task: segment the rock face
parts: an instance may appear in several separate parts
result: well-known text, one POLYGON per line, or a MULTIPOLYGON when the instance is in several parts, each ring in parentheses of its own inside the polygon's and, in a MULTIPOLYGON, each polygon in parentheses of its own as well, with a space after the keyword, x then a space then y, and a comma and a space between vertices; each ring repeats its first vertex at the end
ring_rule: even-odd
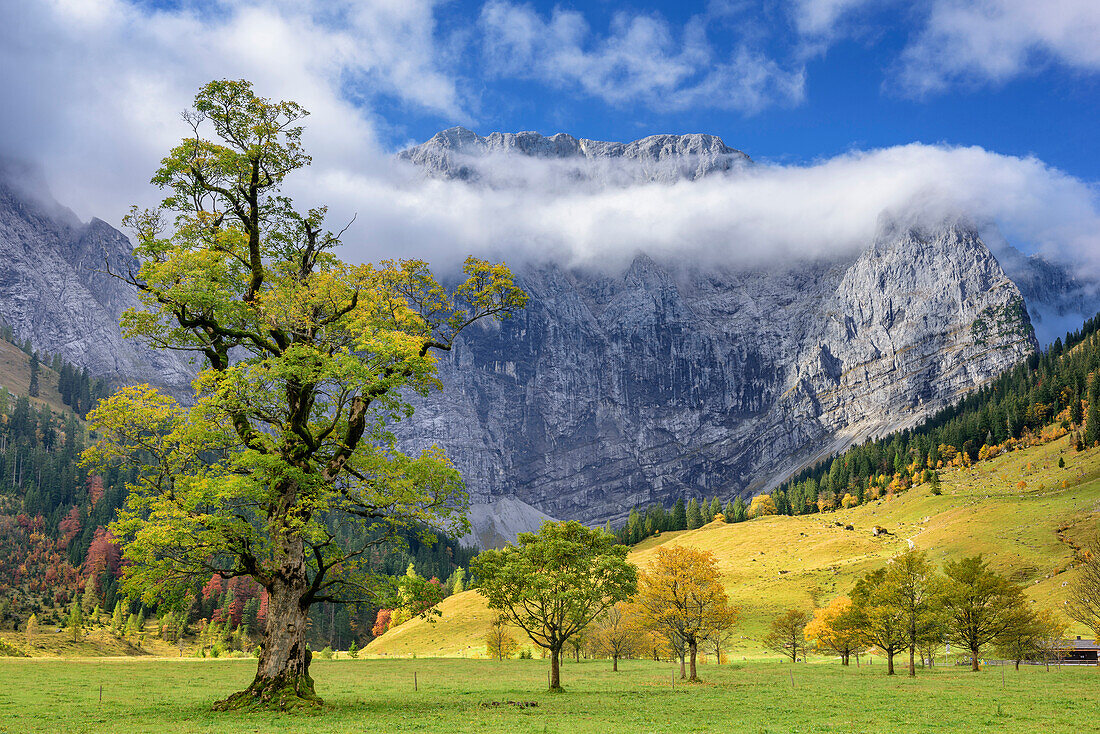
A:
POLYGON ((468 517, 472 531, 461 539, 464 544, 472 544, 481 549, 500 548, 515 542, 518 534, 525 532, 538 532, 543 522, 556 520, 533 507, 513 497, 502 497, 490 503, 472 503, 469 508, 468 517))
POLYGON ((765 433, 775 436, 774 444, 781 445, 784 429, 800 425, 804 445, 788 445, 785 452, 763 451, 760 459, 769 470, 757 484, 773 486, 808 457, 828 453, 853 441, 911 426, 931 412, 950 403, 1010 367, 1037 347, 1022 295, 972 228, 956 223, 931 231, 885 227, 874 244, 848 268, 835 290, 822 301, 811 337, 803 344, 765 433))
POLYGON ((1080 328, 1082 322, 1100 312, 1100 284, 1064 265, 1047 261, 1038 255, 1026 256, 1010 245, 996 249, 997 256, 1006 273, 1019 288, 1023 296, 1040 345, 1050 345, 1054 340, 1080 328))
MULTIPOLYGON (((747 495, 775 484, 795 469, 859 440, 909 425, 989 380, 1037 347, 1022 293, 970 225, 947 221, 930 231, 884 223, 862 254, 841 260, 791 263, 753 269, 656 261, 642 254, 617 271, 570 269, 552 264, 522 266, 516 276, 530 297, 528 307, 511 321, 475 324, 439 362, 444 389, 419 402, 416 413, 396 429, 403 446, 414 451, 438 443, 467 479, 481 545, 497 544, 551 516, 595 523, 620 520, 634 506, 657 501, 670 506, 678 497, 747 495)), ((180 358, 125 340, 118 334, 118 314, 137 301, 123 284, 98 271, 105 253, 115 269, 133 265, 127 238, 98 219, 85 224, 47 197, 0 175, 0 315, 35 346, 118 382, 148 381, 180 393, 188 383, 193 368, 180 358)), ((608 184, 686 179, 736 170, 750 159, 711 136, 657 136, 625 144, 525 133, 480 137, 457 127, 402 155, 432 176, 464 179, 480 185, 510 185, 517 156, 539 156, 561 164, 561 182, 608 184), (499 154, 507 165, 472 165, 499 154)), ((1024 261, 1013 277, 1038 294, 1057 289, 1059 277, 1024 261)))
POLYGON ((653 502, 669 504, 684 495, 731 497, 767 487, 804 463, 866 437, 909 425, 997 375, 1037 346, 1020 293, 973 230, 953 224, 935 232, 887 232, 854 262, 801 265, 788 269, 747 272, 674 268, 641 256, 617 276, 544 267, 521 270, 520 283, 530 296, 528 308, 511 321, 474 327, 440 363, 444 390, 423 401, 399 433, 409 448, 439 443, 463 473, 474 502, 510 495, 550 515, 596 523, 621 519, 631 506, 653 502))
POLYGON ((0 168, 0 315, 22 339, 30 338, 34 348, 88 369, 90 374, 115 383, 146 382, 182 395, 187 391, 194 369, 180 356, 156 351, 121 336, 118 321, 122 311, 138 303, 129 286, 103 272, 105 256, 113 269, 123 271, 136 265, 128 239, 101 219, 82 224, 73 213, 53 201, 43 187, 33 180, 33 173, 5 162, 0 168))
MULTIPOLYGON (((409 449, 439 443, 462 472, 475 503, 512 497, 552 516, 598 523, 621 520, 632 506, 656 502, 671 505, 678 497, 718 495, 722 500, 772 487, 799 467, 863 439, 912 424, 986 382, 1034 350, 1037 345, 1021 293, 971 226, 951 221, 929 231, 885 223, 862 255, 843 261, 799 263, 754 270, 657 262, 641 254, 624 271, 611 273, 529 265, 520 266, 519 281, 530 297, 527 310, 503 324, 477 324, 440 363, 444 390, 423 401, 398 434, 409 449)), ((730 168, 698 161, 749 161, 716 138, 660 136, 629 144, 593 143, 559 135, 547 138, 531 133, 482 137, 454 128, 402 155, 435 176, 483 182, 487 167, 474 157, 499 152, 570 160, 599 155, 645 155, 688 178, 730 168), (677 150, 697 151, 688 174, 674 165, 677 150)))
POLYGON ((752 163, 745 153, 727 146, 717 137, 703 134, 681 135, 656 135, 625 143, 578 139, 562 132, 548 137, 535 132, 495 133, 482 137, 465 128, 456 127, 441 132, 425 143, 400 153, 398 158, 417 165, 427 176, 483 183, 493 186, 514 186, 522 182, 522 174, 516 171, 515 163, 523 157, 560 161, 563 165, 556 172, 567 185, 591 179, 610 185, 654 181, 692 180, 712 173, 733 170, 752 163))

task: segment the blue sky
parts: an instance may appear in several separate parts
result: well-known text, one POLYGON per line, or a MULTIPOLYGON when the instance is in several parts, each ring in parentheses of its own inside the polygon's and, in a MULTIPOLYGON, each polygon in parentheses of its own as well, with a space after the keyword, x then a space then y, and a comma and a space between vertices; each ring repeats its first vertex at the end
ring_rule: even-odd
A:
MULTIPOLYGON (((349 95, 380 120, 382 142, 393 147, 429 137, 443 127, 461 123, 482 133, 533 129, 547 134, 564 131, 586 138, 624 140, 661 132, 710 132, 758 158, 779 161, 808 161, 848 151, 914 142, 978 145, 1009 155, 1032 155, 1085 179, 1100 180, 1100 154, 1095 143, 1096 120, 1100 114, 1100 52, 1087 46, 1100 47, 1100 4, 1092 0, 915 0, 713 0, 709 2, 562 2, 493 0, 407 1, 425 7, 431 22, 425 31, 437 56, 426 66, 448 69, 455 95, 451 108, 386 92, 379 69, 349 70, 343 82, 349 95), (798 78, 797 89, 783 91, 763 85, 757 100, 739 103, 737 78, 689 101, 664 108, 656 103, 701 82, 742 50, 761 62, 744 70, 755 71, 767 61, 780 79, 798 78), (660 56, 653 68, 685 67, 677 84, 629 83, 633 75, 646 75, 643 62, 630 58, 633 29, 643 26, 664 37, 632 45, 638 55, 660 56), (515 30, 515 20, 533 20, 545 46, 536 45, 530 56, 500 50, 501 36, 515 30), (582 27, 570 35, 581 57, 570 72, 563 60, 547 61, 547 51, 563 48, 548 30, 556 23, 582 27), (602 62, 613 68, 589 90, 577 81, 585 65, 598 66, 602 62), (976 57, 951 68, 934 60, 955 55, 976 57), (617 98, 606 89, 626 86, 617 98)), ((232 7, 252 4, 278 7, 281 3, 231 3, 176 0, 144 0, 132 4, 149 12, 190 13, 211 18, 229 15, 232 7)), ((372 2, 314 3, 313 20, 334 29, 345 23, 348 8, 372 2)))
MULTIPOLYGON (((463 122, 478 131, 534 129, 546 133, 565 131, 581 137, 623 140, 660 132, 711 132, 758 158, 780 161, 808 161, 848 151, 914 142, 978 145, 1009 155, 1035 155, 1050 164, 1090 180, 1100 179, 1100 155, 1096 143, 1096 122, 1100 115, 1100 65, 1054 43, 1011 36, 999 40, 1002 47, 1022 47, 1008 68, 995 74, 978 64, 963 68, 933 89, 920 89, 905 80, 904 56, 925 37, 937 3, 852 2, 827 31, 800 33, 799 18, 811 3, 735 2, 720 11, 703 3, 663 2, 515 3, 547 25, 555 15, 576 13, 589 28, 579 48, 595 57, 614 38, 626 36, 620 27, 643 18, 668 31, 670 56, 682 50, 687 27, 701 23, 715 65, 745 47, 776 63, 780 73, 801 74, 802 82, 797 96, 772 92, 751 107, 704 99, 672 109, 655 108, 649 95, 617 100, 579 88, 569 75, 562 72, 555 84, 551 68, 533 78, 520 72, 493 73, 494 58, 486 48, 485 2, 454 2, 439 7, 439 34, 480 33, 459 63, 469 95, 470 119, 463 122)), ((397 106, 387 109, 395 144, 407 135, 420 140, 457 119, 397 106)), ((703 62, 682 86, 705 76, 712 68, 703 62)), ((951 53, 951 48, 930 46, 932 53, 951 53)), ((843 8, 845 3, 819 3, 843 8)))
POLYGON ((186 132, 178 117, 200 85, 213 78, 247 78, 264 96, 297 100, 311 110, 305 140, 315 164, 288 183, 289 194, 329 206, 335 220, 359 219, 345 238, 357 259, 406 254, 438 258, 508 246, 559 251, 573 261, 611 260, 607 253, 708 251, 732 258, 851 251, 867 245, 883 210, 931 218, 963 213, 1027 253, 1039 252, 1100 273, 1100 160, 1095 133, 1100 104, 1100 1, 1080 0, 711 0, 707 2, 560 3, 489 0, 0 0, 0 154, 27 159, 41 167, 57 198, 86 219, 95 215, 117 225, 130 204, 158 201, 148 181, 160 158, 186 132), (739 178, 668 189, 503 192, 426 182, 394 167, 392 152, 458 123, 480 132, 529 130, 621 141, 664 132, 713 132, 764 165, 739 178))

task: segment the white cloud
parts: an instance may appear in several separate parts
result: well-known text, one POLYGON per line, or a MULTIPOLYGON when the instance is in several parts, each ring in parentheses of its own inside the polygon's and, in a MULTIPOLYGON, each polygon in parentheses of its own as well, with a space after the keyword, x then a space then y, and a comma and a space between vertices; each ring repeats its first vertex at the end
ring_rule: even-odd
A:
POLYGON ((661 16, 620 12, 614 15, 607 36, 594 35, 582 13, 557 7, 546 19, 531 6, 500 0, 489 0, 482 9, 480 20, 488 66, 498 75, 537 80, 559 89, 576 90, 612 104, 641 104, 653 109, 670 110, 709 108, 754 112, 775 104, 800 103, 804 94, 804 72, 800 67, 789 71, 746 44, 738 44, 727 57, 720 57, 707 39, 705 16, 695 16, 677 34, 661 16))
POLYGON ((906 91, 916 94, 936 92, 954 84, 1000 83, 1031 71, 1051 60, 1074 69, 1091 72, 1100 71, 1100 2, 1093 0, 984 0, 977 2, 962 0, 936 0, 932 5, 927 24, 902 54, 898 80, 906 91))
POLYGON ((295 99, 312 112, 306 141, 318 165, 362 165, 378 155, 375 118, 360 104, 383 92, 408 105, 462 120, 467 118, 454 81, 436 62, 434 10, 438 0, 298 0, 186 3, 172 10, 150 10, 127 0, 2 0, 4 23, 0 25, 0 129, 5 132, 0 147, 6 154, 34 158, 43 165, 58 197, 86 217, 93 214, 117 222, 123 201, 148 200, 153 193, 146 184, 160 158, 183 134, 178 117, 201 84, 215 78, 249 78, 259 93, 278 99, 295 99))
MULTIPOLYGON (((375 141, 375 122, 353 96, 387 89, 407 103, 451 115, 462 114, 461 97, 434 54, 433 1, 221 3, 208 13, 187 5, 174 11, 146 12, 123 0, 73 0, 29 4, 2 0, 7 23, 0 25, 0 127, 4 151, 41 159, 58 199, 85 217, 96 215, 117 223, 129 202, 149 202, 157 192, 145 183, 162 155, 185 131, 175 112, 186 107, 197 86, 214 77, 248 77, 265 96, 298 100, 312 111, 305 142, 316 163, 287 184, 302 206, 328 202, 337 228, 356 212, 359 218, 346 237, 349 260, 418 255, 445 265, 471 252, 512 258, 551 254, 565 262, 616 265, 640 251, 667 257, 688 255, 744 264, 854 252, 870 243, 880 211, 915 212, 930 221, 959 212, 1000 227, 1012 243, 1051 254, 1100 275, 1100 207, 1096 188, 1034 159, 1003 156, 978 148, 911 145, 854 153, 804 166, 760 165, 738 174, 670 185, 563 186, 551 162, 514 160, 515 175, 529 184, 506 191, 424 179, 390 160, 375 141)), ((522 7, 493 2, 485 12, 508 13, 507 53, 526 58, 555 51, 550 63, 569 69, 573 84, 593 76, 592 95, 621 82, 626 95, 662 97, 677 106, 698 95, 726 96, 746 76, 720 64, 714 73, 700 20, 685 29, 679 40, 658 19, 623 15, 606 38, 594 39, 580 16, 560 11, 547 20, 522 7)), ((750 88, 767 89, 774 80, 765 69, 750 88)))
MULTIPOLYGON (((558 162, 516 156, 511 160, 512 180, 523 184, 507 190, 423 179, 397 167, 386 174, 339 174, 319 183, 317 194, 343 212, 356 208, 369 241, 349 232, 347 257, 366 261, 397 252, 450 264, 471 252, 513 261, 544 257, 566 264, 617 268, 642 251, 652 256, 737 265, 761 265, 795 259, 854 255, 873 241, 879 214, 885 211, 928 225, 938 225, 946 218, 963 215, 984 226, 998 228, 1016 247, 1078 265, 1084 273, 1100 278, 1100 196, 1095 188, 1036 159, 999 155, 974 146, 962 148, 913 144, 844 155, 805 166, 760 165, 728 175, 715 175, 682 183, 562 187, 558 162)), ((609 177, 619 182, 633 178, 625 175, 609 177)))
POLYGON ((1053 62, 1075 70, 1093 73, 1100 69, 1100 0, 916 0, 906 3, 895 0, 788 0, 792 19, 806 51, 819 54, 842 38, 854 36, 882 22, 877 12, 885 8, 895 9, 895 22, 912 24, 910 36, 894 68, 887 71, 887 85, 917 96, 940 92, 953 86, 970 87, 1003 83, 1053 62))
POLYGON ((803 36, 815 39, 831 40, 838 35, 845 21, 850 20, 853 12, 881 2, 883 0, 790 0, 792 14, 796 29, 803 36))

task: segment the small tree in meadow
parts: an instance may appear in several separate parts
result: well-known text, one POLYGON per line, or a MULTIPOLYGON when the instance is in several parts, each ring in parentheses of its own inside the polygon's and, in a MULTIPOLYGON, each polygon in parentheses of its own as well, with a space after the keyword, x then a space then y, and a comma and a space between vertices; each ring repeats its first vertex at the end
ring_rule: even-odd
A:
POLYGON ((618 662, 620 658, 632 656, 640 649, 645 637, 644 630, 637 609, 625 602, 619 602, 608 609, 595 620, 592 638, 593 647, 596 653, 611 658, 613 663, 613 671, 618 672, 618 662))
POLYGON ((712 645, 715 653, 715 658, 716 664, 722 664, 722 652, 732 640, 734 636, 734 629, 739 617, 739 613, 735 610, 735 614, 728 617, 723 620, 719 621, 707 636, 706 641, 709 650, 712 645))
MULTIPOLYGON (((651 563, 640 575, 637 603, 648 626, 664 634, 675 649, 681 641, 686 646, 690 664, 690 682, 699 681, 696 668, 698 645, 717 629, 728 629, 736 618, 738 612, 729 605, 728 597, 723 587, 715 556, 711 553, 677 546, 658 548, 651 563)), ((683 664, 680 677, 684 677, 683 664)))
POLYGON ((942 584, 929 563, 925 553, 911 550, 893 559, 887 570, 882 590, 888 597, 885 601, 901 611, 909 653, 909 677, 915 676, 915 660, 918 643, 922 637, 930 634, 942 636, 942 629, 937 629, 940 618, 937 614, 938 604, 937 594, 942 584))
POLYGON ((858 624, 858 620, 851 601, 848 597, 837 597, 826 606, 816 610, 812 619, 805 629, 806 638, 820 651, 832 651, 840 657, 843 666, 848 666, 852 652, 857 652, 863 645, 861 631, 858 624))
POLYGON ((83 621, 83 615, 81 605, 79 600, 74 600, 68 620, 68 625, 71 635, 71 639, 75 642, 80 640, 82 635, 83 621))
POLYGON ((978 671, 981 649, 1003 636, 1020 617, 1021 609, 1026 606, 1026 600, 1020 587, 992 570, 980 555, 945 564, 944 571, 947 577, 943 599, 946 620, 947 640, 971 652, 972 671, 978 671))
POLYGON ((626 560, 627 548, 615 542, 615 537, 601 530, 588 528, 575 521, 558 523, 545 522, 538 533, 520 533, 516 543, 499 550, 486 550, 475 559, 472 570, 479 580, 478 590, 488 601, 489 608, 499 611, 525 632, 535 644, 549 652, 551 663, 551 690, 560 691, 560 653, 565 643, 611 605, 634 596, 637 586, 637 569, 626 560))
POLYGON ((885 568, 866 573, 856 584, 851 595, 854 610, 862 639, 868 644, 879 648, 887 656, 887 675, 894 675, 894 656, 906 646, 908 639, 908 626, 905 612, 896 602, 892 586, 887 583, 885 568))
POLYGON ((38 632, 38 623, 36 614, 32 614, 27 620, 25 628, 25 638, 28 649, 35 645, 38 632))
POLYGON ((1008 628, 995 642, 995 649, 1003 658, 1014 662, 1015 669, 1019 670, 1020 661, 1029 660, 1042 661, 1045 657, 1045 647, 1049 640, 1061 638, 1065 634, 1066 624, 1057 619, 1048 609, 1037 610, 1025 604, 1018 609, 1016 618, 1008 628))
POLYGON ((812 617, 810 612, 800 609, 790 609, 774 619, 768 633, 763 640, 764 644, 770 650, 781 653, 791 658, 792 662, 796 662, 799 658, 799 652, 804 658, 806 650, 805 630, 812 617))
POLYGON ((518 644, 508 629, 506 623, 506 619, 502 617, 497 617, 491 623, 485 638, 487 653, 492 659, 499 661, 511 657, 518 648, 518 644))

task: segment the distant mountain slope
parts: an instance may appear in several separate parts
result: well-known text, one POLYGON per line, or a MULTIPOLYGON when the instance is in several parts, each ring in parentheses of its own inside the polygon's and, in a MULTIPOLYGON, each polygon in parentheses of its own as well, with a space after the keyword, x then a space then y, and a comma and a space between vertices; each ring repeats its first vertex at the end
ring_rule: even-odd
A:
POLYGON ((131 245, 124 235, 98 218, 84 224, 52 198, 30 169, 0 160, 0 315, 21 339, 30 339, 34 348, 62 358, 116 384, 131 382, 147 382, 179 393, 186 390, 194 371, 180 355, 150 349, 121 335, 118 323, 120 312, 138 303, 135 294, 123 283, 104 272, 106 259, 118 271, 134 267, 131 245))
POLYGON ((670 506, 678 497, 745 494, 851 442, 913 424, 1013 365, 1037 347, 1020 293, 973 230, 953 224, 935 232, 888 231, 855 262, 797 263, 769 270, 698 269, 661 263, 641 255, 621 273, 582 272, 549 265, 519 269, 520 284, 531 295, 527 309, 511 321, 474 328, 440 361, 444 389, 418 404, 415 415, 397 429, 407 447, 440 444, 463 474, 475 502, 510 495, 552 516, 596 523, 621 520, 632 506, 657 502, 670 506))
MULTIPOLYGON (((893 498, 835 512, 797 517, 773 516, 736 524, 711 523, 697 530, 665 533, 633 547, 628 559, 644 567, 658 546, 687 546, 716 554, 725 588, 742 613, 731 644, 731 656, 768 656, 760 640, 776 613, 791 607, 809 608, 816 597, 820 604, 849 592, 859 574, 880 567, 911 544, 937 564, 982 552, 996 570, 1023 584, 1029 597, 1055 612, 1063 605, 1066 583, 1075 577, 1074 550, 1100 523, 1100 448, 1075 453, 1067 437, 1051 443, 1011 453, 966 469, 943 472, 943 495, 933 496, 927 484, 893 498), (875 525, 887 528, 889 535, 873 535, 875 525), (1065 458, 1066 468, 1058 468, 1058 458, 1065 458)), ((444 599, 441 618, 432 624, 416 618, 384 634, 364 648, 365 655, 470 656, 485 654, 485 634, 493 615, 475 590, 444 599)), ((514 636, 527 648, 532 643, 518 630, 514 636)), ((1077 629, 1070 634, 1090 634, 1089 630, 1077 629)))

